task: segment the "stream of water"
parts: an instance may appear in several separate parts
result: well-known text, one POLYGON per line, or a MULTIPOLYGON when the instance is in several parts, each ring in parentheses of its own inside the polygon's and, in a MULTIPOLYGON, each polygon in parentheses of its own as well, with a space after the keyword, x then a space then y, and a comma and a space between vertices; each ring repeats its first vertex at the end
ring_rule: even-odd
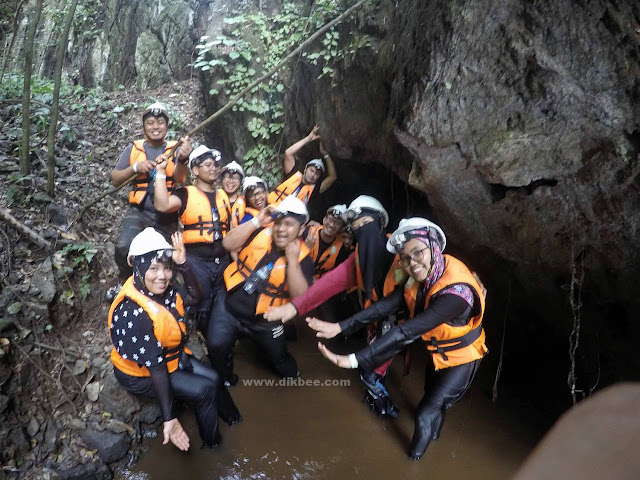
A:
MULTIPOLYGON (((482 367, 473 386, 464 398, 448 411, 440 439, 432 443, 423 458, 417 462, 409 460, 406 453, 413 431, 413 412, 422 395, 425 357, 419 345, 414 345, 412 369, 408 376, 402 376, 403 367, 398 359, 392 365, 388 388, 401 413, 397 419, 380 419, 370 412, 363 401, 364 389, 355 370, 339 369, 324 359, 316 349, 315 338, 305 325, 298 324, 299 339, 289 345, 301 371, 301 379, 321 386, 279 386, 277 376, 264 366, 260 356, 247 339, 242 339, 236 347, 235 370, 242 380, 230 391, 244 418, 243 422, 229 427, 221 421, 222 444, 216 450, 199 450, 200 441, 193 415, 184 409, 179 415, 191 439, 191 450, 184 454, 171 445, 163 446, 159 437, 144 440, 145 453, 134 467, 120 476, 120 480, 233 479, 411 479, 416 478, 481 480, 510 478, 540 437, 541 432, 531 427, 531 416, 513 404, 506 406, 491 402, 489 395, 491 380, 482 367), (257 386, 248 382, 266 379, 276 384, 257 386)), ((356 348, 342 340, 328 342, 337 350, 350 351, 356 348)))

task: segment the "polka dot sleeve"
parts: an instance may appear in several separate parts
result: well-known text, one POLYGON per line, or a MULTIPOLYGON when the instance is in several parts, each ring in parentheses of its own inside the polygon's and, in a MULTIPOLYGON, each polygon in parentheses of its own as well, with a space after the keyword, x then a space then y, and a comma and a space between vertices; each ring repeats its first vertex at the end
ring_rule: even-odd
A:
POLYGON ((142 366, 152 367, 164 362, 162 346, 154 335, 153 322, 144 309, 129 299, 125 299, 114 311, 111 328, 111 338, 116 350, 124 359, 131 360, 142 366))

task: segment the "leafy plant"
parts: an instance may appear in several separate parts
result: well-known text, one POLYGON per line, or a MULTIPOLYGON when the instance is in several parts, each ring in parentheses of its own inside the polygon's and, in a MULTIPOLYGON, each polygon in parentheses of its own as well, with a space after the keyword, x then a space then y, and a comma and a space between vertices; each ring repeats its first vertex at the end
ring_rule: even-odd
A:
MULTIPOLYGON (((88 272, 89 267, 97 252, 97 250, 90 241, 82 243, 75 243, 67 245, 61 250, 54 255, 53 264, 64 276, 71 275, 78 272, 82 273, 80 280, 76 282, 78 293, 83 301, 87 297, 91 290, 89 281, 91 276, 88 272)), ((61 300, 70 305, 74 305, 76 293, 69 281, 70 289, 64 290, 61 296, 61 300)))
MULTIPOLYGON (((229 28, 214 38, 203 36, 196 48, 199 52, 193 67, 201 70, 211 83, 210 95, 223 95, 230 99, 276 66, 292 50, 305 40, 313 32, 341 13, 342 2, 335 0, 316 0, 310 15, 302 15, 299 6, 290 1, 284 1, 280 13, 269 16, 261 12, 240 12, 223 20, 229 28)), ((287 80, 285 71, 280 71, 268 80, 255 87, 233 107, 234 111, 243 113, 247 130, 256 142, 256 146, 244 154, 244 167, 267 179, 272 186, 279 175, 278 147, 284 128, 284 98, 287 80)), ((319 78, 333 78, 335 65, 348 55, 354 55, 358 49, 371 45, 368 37, 361 35, 349 36, 345 46, 340 47, 340 32, 331 28, 310 52, 303 52, 302 57, 312 64, 320 66, 319 78)))
POLYGON ((85 267, 89 265, 97 252, 97 250, 91 242, 86 242, 82 243, 73 243, 67 245, 55 255, 56 259, 61 261, 61 265, 68 263, 70 264, 66 267, 70 269, 67 273, 71 273, 77 266, 85 267))

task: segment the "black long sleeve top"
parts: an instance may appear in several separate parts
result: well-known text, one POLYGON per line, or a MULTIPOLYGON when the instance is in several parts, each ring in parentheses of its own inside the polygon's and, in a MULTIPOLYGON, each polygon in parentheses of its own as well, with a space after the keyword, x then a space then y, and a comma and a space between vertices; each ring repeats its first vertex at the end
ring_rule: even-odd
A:
MULTIPOLYGON (((472 307, 462 298, 456 295, 446 293, 432 298, 427 309, 401 324, 394 327, 365 348, 355 354, 358 364, 366 370, 372 370, 389 358, 401 352, 405 347, 419 338, 425 333, 444 323, 456 326, 463 326, 467 324, 472 313, 472 307)), ((387 297, 373 304, 368 308, 339 323, 343 333, 348 334, 358 330, 367 324, 396 312, 404 306, 404 289, 400 287, 387 297)))

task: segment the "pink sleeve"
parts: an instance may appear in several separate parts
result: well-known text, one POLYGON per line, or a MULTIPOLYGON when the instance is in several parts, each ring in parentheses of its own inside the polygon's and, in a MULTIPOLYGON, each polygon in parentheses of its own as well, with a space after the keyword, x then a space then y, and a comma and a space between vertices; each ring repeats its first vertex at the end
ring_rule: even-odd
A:
POLYGON ((357 284, 355 257, 355 251, 343 262, 337 267, 324 275, 311 286, 305 293, 293 299, 292 302, 300 315, 307 313, 338 293, 345 291, 357 284))

